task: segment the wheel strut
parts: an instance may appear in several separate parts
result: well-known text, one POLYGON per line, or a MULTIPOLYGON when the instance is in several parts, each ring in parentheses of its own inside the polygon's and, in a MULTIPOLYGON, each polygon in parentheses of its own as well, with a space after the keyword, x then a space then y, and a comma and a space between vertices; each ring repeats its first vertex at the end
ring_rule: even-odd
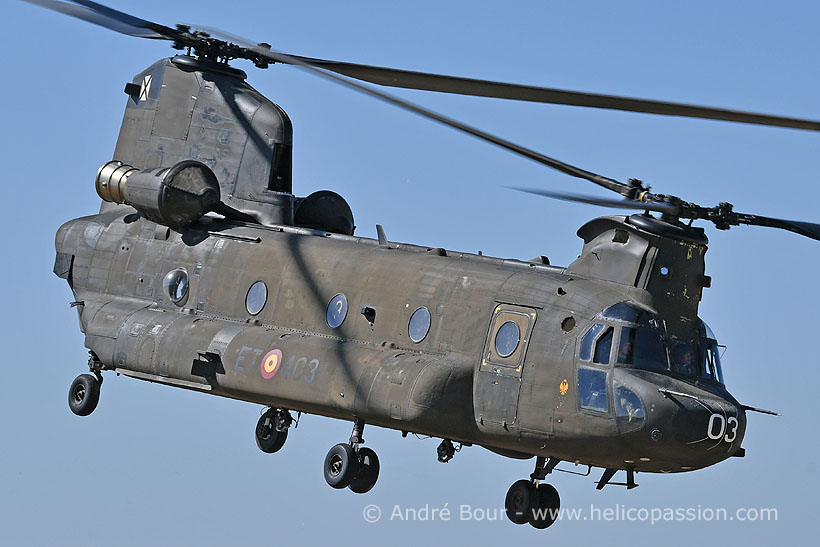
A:
POLYGON ((362 437, 365 424, 364 420, 358 417, 354 417, 354 423, 353 430, 351 436, 349 440, 350 445, 354 447, 365 443, 363 436, 362 437))

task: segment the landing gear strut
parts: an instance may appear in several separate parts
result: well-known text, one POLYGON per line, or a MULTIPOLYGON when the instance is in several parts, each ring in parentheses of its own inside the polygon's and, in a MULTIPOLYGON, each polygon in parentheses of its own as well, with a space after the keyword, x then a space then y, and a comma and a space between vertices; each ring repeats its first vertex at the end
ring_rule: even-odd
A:
POLYGON ((339 489, 348 488, 355 493, 363 494, 372 489, 377 481, 380 469, 378 457, 371 448, 359 446, 365 442, 362 436, 365 423, 359 418, 355 418, 353 432, 348 443, 341 443, 332 447, 325 458, 324 465, 324 476, 326 481, 332 488, 339 489))
POLYGON ((560 507, 560 497, 557 491, 551 484, 541 483, 560 461, 554 458, 537 457, 535 469, 529 480, 523 479, 515 482, 508 491, 505 502, 506 514, 511 521, 516 524, 529 524, 538 529, 545 529, 554 523, 557 518, 560 507))
POLYGON ((71 411, 78 416, 86 416, 92 413, 95 409, 99 401, 100 391, 103 380, 101 373, 102 365, 92 353, 89 359, 89 370, 94 374, 82 374, 75 378, 70 387, 68 395, 68 401, 71 411))
POLYGON ((287 410, 270 408, 264 412, 257 423, 255 431, 255 437, 258 448, 266 453, 274 453, 281 449, 287 438, 288 430, 293 421, 292 417, 287 410))

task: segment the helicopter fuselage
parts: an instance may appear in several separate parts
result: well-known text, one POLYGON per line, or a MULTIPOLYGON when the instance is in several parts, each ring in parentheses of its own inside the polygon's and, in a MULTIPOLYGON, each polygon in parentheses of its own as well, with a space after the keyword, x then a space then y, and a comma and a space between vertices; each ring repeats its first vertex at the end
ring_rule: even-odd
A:
POLYGON ((511 457, 543 456, 607 468, 654 472, 678 472, 705 467, 738 453, 745 430, 745 412, 717 379, 619 363, 617 341, 631 328, 624 318, 602 316, 602 311, 625 302, 635 309, 652 311, 656 301, 647 289, 581 275, 568 268, 374 240, 290 226, 257 226, 208 217, 178 233, 123 208, 67 222, 57 233, 55 273, 67 279, 74 292, 86 345, 101 368, 136 378, 285 409, 347 420, 360 419, 373 425, 479 445, 511 457), (610 341, 598 332, 594 360, 582 347, 591 332, 605 329, 610 341))

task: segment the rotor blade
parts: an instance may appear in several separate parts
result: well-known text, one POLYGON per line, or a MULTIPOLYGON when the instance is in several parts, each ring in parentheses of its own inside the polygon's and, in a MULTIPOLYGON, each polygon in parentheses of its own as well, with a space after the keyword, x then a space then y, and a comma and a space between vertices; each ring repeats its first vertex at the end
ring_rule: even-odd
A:
POLYGON ((795 221, 765 217, 755 215, 737 214, 739 224, 743 224, 772 227, 787 230, 816 240, 820 240, 820 224, 800 221, 795 221))
POLYGON ((58 0, 22 0, 24 1, 92 23, 126 35, 143 38, 156 39, 173 39, 167 34, 163 33, 164 29, 173 33, 172 29, 147 21, 87 0, 74 0, 70 2, 58 0))
POLYGON ((816 131, 820 131, 820 121, 809 120, 687 104, 531 86, 459 77, 304 57, 292 56, 300 61, 353 78, 384 86, 457 94, 535 102, 627 111, 663 115, 717 120, 751 124, 783 127, 816 131))
POLYGON ((590 204, 600 206, 617 208, 659 212, 676 215, 681 212, 680 207, 668 204, 653 202, 641 202, 633 200, 620 200, 604 198, 565 193, 558 193, 540 189, 516 187, 506 187, 513 190, 560 200, 590 204))
POLYGON ((500 147, 572 176, 584 179, 626 196, 634 192, 634 188, 626 184, 610 178, 590 172, 552 158, 437 113, 396 97, 315 66, 292 56, 271 50, 267 45, 261 46, 244 39, 214 28, 196 26, 214 36, 219 37, 246 48, 255 53, 276 62, 298 66, 313 73, 427 118, 469 134, 500 147))

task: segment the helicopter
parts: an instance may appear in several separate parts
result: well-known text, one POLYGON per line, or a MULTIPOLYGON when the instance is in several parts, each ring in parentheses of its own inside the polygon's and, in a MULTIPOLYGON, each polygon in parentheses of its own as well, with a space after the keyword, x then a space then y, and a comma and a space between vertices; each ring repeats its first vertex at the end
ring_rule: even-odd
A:
MULTIPOLYGON (((366 489, 374 473, 360 474, 369 468, 374 468, 375 455, 364 450, 361 444, 363 421, 378 426, 380 419, 388 419, 406 422, 407 429, 395 427, 396 423, 388 421, 386 425, 404 431, 428 433, 456 442, 481 444, 512 456, 532 456, 528 451, 527 441, 521 441, 526 435, 518 435, 515 442, 509 443, 500 439, 506 436, 511 429, 521 431, 518 421, 524 421, 521 409, 521 394, 527 384, 524 380, 529 364, 526 358, 538 348, 539 353, 548 353, 547 347, 562 347, 561 354, 568 357, 574 356, 576 350, 582 364, 587 366, 580 366, 575 361, 572 366, 578 366, 575 374, 566 374, 561 377, 552 377, 543 384, 531 383, 529 386, 532 391, 533 386, 544 386, 559 394, 557 397, 569 395, 571 401, 575 400, 580 406, 573 408, 567 418, 553 412, 551 417, 552 429, 549 436, 543 436, 537 442, 546 440, 559 441, 567 432, 561 433, 559 424, 568 424, 566 427, 579 427, 571 422, 575 416, 591 420, 591 424, 580 428, 581 436, 588 436, 587 441, 595 434, 594 418, 600 418, 605 414, 611 425, 620 427, 617 414, 619 409, 628 414, 625 416, 627 423, 632 422, 633 419, 646 421, 646 407, 641 401, 648 393, 639 389, 635 399, 628 394, 629 386, 621 386, 624 402, 621 407, 615 407, 614 394, 609 394, 608 389, 615 390, 615 375, 620 373, 616 364, 625 366, 622 369, 631 369, 630 364, 637 370, 652 369, 653 367, 646 364, 650 361, 644 361, 642 365, 633 361, 647 359, 647 357, 626 356, 622 359, 618 352, 620 348, 610 341, 608 357, 611 362, 601 363, 597 356, 599 348, 607 346, 605 340, 616 340, 633 337, 635 348, 648 347, 648 341, 653 335, 648 333, 665 332, 658 340, 653 340, 657 348, 664 347, 664 351, 656 352, 655 358, 662 353, 668 353, 667 361, 671 361, 674 348, 673 343, 677 347, 677 340, 690 341, 697 354, 712 352, 712 367, 707 377, 701 376, 707 373, 705 365, 695 378, 698 389, 703 389, 708 395, 688 391, 688 387, 672 389, 668 385, 655 388, 667 390, 655 396, 659 407, 662 403, 668 403, 680 409, 680 414, 695 415, 700 404, 714 407, 708 417, 706 424, 700 424, 702 433, 711 441, 721 440, 714 446, 727 449, 719 451, 726 457, 738 454, 745 424, 736 401, 732 402, 736 408, 725 407, 709 398, 722 393, 719 368, 714 362, 714 347, 717 342, 713 335, 710 335, 705 324, 697 324, 696 326, 674 325, 668 318, 679 315, 675 307, 681 304, 680 295, 697 293, 708 282, 704 277, 702 264, 696 260, 691 271, 688 269, 689 264, 686 261, 691 260, 690 255, 701 256, 705 251, 705 241, 699 230, 680 225, 679 218, 703 218, 715 222, 720 227, 725 227, 734 222, 774 224, 816 238, 816 225, 773 220, 765 217, 742 215, 740 217, 728 207, 704 208, 663 196, 652 194, 638 182, 617 186, 613 181, 601 179, 620 193, 626 193, 625 197, 636 203, 615 202, 614 205, 625 208, 631 205, 642 211, 657 211, 665 215, 659 219, 646 215, 630 216, 625 218, 611 217, 590 223, 585 229, 585 249, 581 260, 568 268, 553 268, 542 259, 540 263, 512 262, 505 263, 489 257, 468 256, 466 253, 453 253, 452 250, 420 248, 391 242, 381 234, 378 241, 355 241, 356 244, 368 246, 367 250, 379 253, 390 253, 383 256, 389 256, 403 253, 422 260, 421 264, 427 264, 427 261, 441 261, 443 259, 449 264, 454 259, 469 265, 465 270, 451 273, 471 273, 485 270, 501 270, 515 273, 519 278, 516 282, 539 278, 540 283, 545 283, 545 279, 561 282, 549 285, 550 290, 540 294, 550 293, 556 302, 565 297, 565 300, 577 299, 571 306, 560 306, 558 303, 545 306, 543 302, 538 307, 534 301, 524 301, 526 291, 535 289, 528 288, 526 283, 505 288, 504 298, 494 301, 498 307, 492 308, 492 317, 476 317, 476 321, 484 321, 481 327, 475 324, 472 330, 483 332, 483 339, 478 345, 487 350, 481 366, 486 368, 477 370, 475 374, 485 373, 485 377, 494 379, 473 391, 474 400, 483 401, 480 415, 473 416, 479 428, 486 425, 486 436, 474 438, 450 434, 443 435, 441 430, 434 430, 432 426, 419 421, 415 427, 413 421, 421 418, 412 418, 407 408, 390 407, 390 418, 374 418, 373 420, 355 416, 357 430, 355 428, 350 443, 341 445, 337 453, 328 455, 328 468, 325 471, 329 482, 342 476, 342 483, 350 477, 344 469, 334 471, 334 467, 342 467, 357 459, 347 449, 346 446, 354 450, 358 456, 364 452, 367 455, 361 456, 360 470, 352 474, 358 481, 364 477, 369 479, 362 485, 351 488, 366 489), (610 253, 621 257, 612 249, 629 248, 631 243, 639 242, 642 238, 650 243, 647 244, 660 256, 671 249, 662 249, 670 241, 674 243, 672 250, 685 251, 685 259, 674 254, 667 255, 669 266, 659 266, 659 274, 671 281, 684 283, 679 286, 681 291, 664 303, 664 308, 656 302, 662 299, 663 293, 649 291, 652 298, 630 289, 627 296, 623 288, 604 283, 593 291, 602 299, 607 293, 620 295, 610 302, 612 306, 598 308, 598 301, 582 304, 578 301, 587 289, 575 289, 570 283, 576 287, 592 280, 592 286, 603 280, 616 285, 630 286, 623 282, 626 277, 612 278, 613 270, 619 270, 618 275, 637 277, 637 270, 623 271, 630 268, 639 268, 634 262, 616 259, 615 264, 608 262, 605 267, 595 264, 601 261, 600 255, 610 253), (563 340, 574 340, 570 345, 556 344, 556 339, 550 342, 543 339, 538 341, 538 330, 552 319, 561 319, 552 323, 560 323, 560 332, 557 325, 552 325, 559 337, 564 337, 563 340), (496 394, 492 393, 493 386, 502 385, 499 389, 505 396, 511 393, 508 382, 514 385, 517 381, 521 386, 516 394, 517 401, 501 401, 500 405, 496 394), (516 326, 518 330, 516 345, 509 355, 501 342, 507 339, 514 340, 516 336, 508 336, 500 331, 513 332, 516 326), (599 381, 594 378, 600 377, 600 372, 611 376, 603 382, 604 389, 595 389, 594 385, 599 381), (589 357, 584 359, 584 337, 595 331, 589 339, 589 357), (589 396, 585 402, 571 398, 580 396, 582 389, 586 389, 589 396), (545 310, 562 309, 565 313, 555 317, 545 310), (606 412, 601 408, 604 403, 601 398, 602 391, 606 400, 606 412), (611 231, 612 233, 608 235, 609 241, 597 238, 611 231), (535 313, 530 319, 525 319, 528 314, 535 313), (394 409, 401 418, 392 415, 394 409), (616 365, 607 369, 604 364, 616 365), (671 233, 666 230, 671 226, 674 230, 671 233), (488 334, 487 322, 491 322, 488 334), (479 390, 486 388, 487 393, 479 390), (513 364, 516 359, 522 360, 513 364), (634 198, 640 197, 643 201, 634 198), (643 412, 643 417, 638 417, 643 412)), ((236 197, 236 192, 228 195, 226 204, 212 199, 222 182, 217 174, 215 182, 207 170, 199 164, 178 162, 162 173, 163 165, 156 166, 160 170, 149 172, 152 167, 137 168, 127 163, 105 164, 97 181, 102 194, 115 202, 119 199, 134 206, 138 217, 125 220, 126 216, 135 214, 132 209, 122 217, 122 225, 138 224, 144 237, 135 236, 135 242, 141 239, 154 241, 175 243, 180 249, 184 246, 217 245, 218 241, 225 241, 219 248, 262 245, 271 234, 289 234, 298 238, 316 238, 319 241, 336 243, 354 243, 350 240, 333 234, 340 234, 352 238, 352 217, 337 201, 337 198, 327 195, 315 196, 314 201, 321 203, 325 199, 331 200, 334 214, 341 210, 341 214, 332 217, 339 220, 339 224, 325 224, 328 215, 323 214, 316 215, 320 218, 314 222, 295 222, 301 209, 302 215, 309 211, 310 196, 293 207, 296 208, 293 225, 284 222, 282 217, 259 218, 261 212, 254 209, 255 206, 241 203, 241 198, 236 197), (145 191, 150 188, 174 191, 177 188, 172 184, 176 177, 189 178, 204 185, 206 188, 202 194, 211 201, 204 203, 200 198, 192 215, 200 215, 192 223, 188 217, 178 218, 173 216, 182 212, 175 205, 166 211, 161 199, 155 203, 139 201, 145 197, 145 191), (152 238, 148 238, 143 229, 148 222, 149 227, 155 225, 152 238), (212 210, 226 220, 207 215, 212 210), (260 230, 265 232, 265 237, 253 234, 260 230), (202 227, 209 227, 206 236, 202 227), (186 234, 194 239, 184 240, 186 234), (266 226, 275 230, 262 230, 266 226), (264 240, 256 242, 254 238, 262 238, 264 240), (288 229, 282 226, 296 226, 288 229), (202 242, 196 239, 203 237, 202 242), (142 191, 142 197, 137 192, 142 191)), ((186 365, 191 369, 184 378, 178 377, 178 372, 162 371, 162 362, 153 365, 159 368, 141 370, 129 360, 130 346, 123 346, 127 350, 120 364, 103 359, 95 351, 96 359, 91 363, 92 371, 100 372, 111 368, 124 375, 134 375, 142 379, 181 386, 190 389, 206 390, 206 385, 210 387, 210 392, 226 396, 244 397, 245 386, 233 386, 223 380, 221 375, 230 375, 230 371, 220 372, 220 366, 224 367, 225 361, 227 361, 226 352, 233 350, 236 354, 231 356, 234 366, 233 372, 245 370, 245 361, 252 361, 248 368, 256 367, 263 379, 281 378, 284 371, 286 378, 298 377, 305 384, 314 383, 310 375, 317 372, 325 360, 325 357, 309 359, 310 355, 299 356, 296 352, 289 355, 276 352, 276 346, 263 354, 262 343, 249 342, 239 348, 230 348, 231 342, 225 342, 224 338, 228 335, 223 333, 223 339, 217 340, 216 334, 211 339, 215 347, 202 347, 196 358, 198 371, 205 375, 193 374, 191 362, 186 365), (190 382, 196 380, 200 385, 187 385, 179 382, 190 382), (288 364, 287 357, 296 358, 288 364), (281 364, 284 368, 281 372, 277 368, 281 364), (242 348, 251 348, 243 353, 242 348), (218 344, 225 343, 224 349, 218 344), (203 378, 206 382, 197 379, 203 378)), ((393 323, 394 337, 404 336, 405 345, 396 340, 380 340, 388 343, 378 351, 392 353, 390 358, 403 357, 409 355, 423 360, 419 364, 431 371, 441 364, 436 361, 441 355, 453 355, 461 352, 463 347, 442 349, 441 342, 447 343, 447 339, 442 339, 440 329, 437 338, 427 338, 436 334, 429 331, 420 334, 440 320, 442 325, 448 312, 459 301, 469 301, 469 298, 453 298, 436 305, 434 310, 431 305, 422 305, 411 311, 413 315, 400 321, 389 318, 398 306, 390 302, 376 302, 376 298, 370 298, 369 305, 351 288, 335 295, 327 295, 321 300, 321 305, 314 303, 314 307, 322 307, 320 317, 330 329, 349 326, 349 321, 355 317, 363 322, 357 327, 378 332, 378 327, 387 328, 393 323), (414 340, 414 334, 411 332, 411 324, 421 322, 422 329, 415 335, 415 338, 421 338, 418 342, 414 340), (406 340, 410 340, 413 344, 428 344, 424 351, 415 350, 406 340), (344 310, 341 325, 332 327, 344 310), (350 296, 355 295, 355 305, 350 303, 354 298, 350 296), (431 360, 425 361, 425 352, 431 360), (443 306, 439 315, 438 305, 443 306), (422 313, 417 319, 415 313, 422 313), (401 328, 395 326, 402 322, 401 328), (345 299, 337 298, 341 294, 345 299), (335 316, 330 312, 336 310, 335 316), (381 317, 388 316, 386 320, 381 317)), ((151 314, 158 313, 157 308, 166 314, 171 310, 183 315, 189 314, 193 325, 203 321, 219 322, 208 315, 214 315, 209 305, 217 307, 221 304, 210 304, 208 301, 203 306, 206 309, 198 309, 199 302, 188 308, 190 298, 192 305, 196 299, 192 295, 197 295, 201 287, 196 285, 202 278, 203 272, 207 271, 207 261, 204 261, 199 274, 196 273, 197 262, 187 263, 168 271, 169 274, 176 272, 171 278, 162 277, 162 291, 160 294, 157 273, 153 273, 155 279, 146 283, 145 279, 135 278, 136 283, 146 283, 146 288, 151 284, 157 299, 162 298, 163 301, 150 310, 151 314), (176 308, 170 306, 179 304, 176 308)), ((540 457, 543 461, 540 461, 530 481, 523 481, 515 490, 511 489, 510 504, 519 508, 512 507, 511 515, 519 520, 529 512, 531 504, 527 498, 537 496, 539 500, 554 499, 557 495, 547 488, 540 488, 547 485, 539 483, 535 495, 531 487, 543 480, 559 459, 584 461, 585 458, 572 458, 584 450, 578 447, 571 448, 564 454, 557 450, 554 455, 540 457)), ((308 319, 294 319, 303 326, 307 325, 309 328, 294 328, 294 324, 284 329, 287 332, 280 332, 282 325, 274 325, 258 314, 250 314, 253 301, 259 301, 259 295, 262 291, 266 296, 274 296, 268 285, 271 285, 269 280, 263 291, 261 288, 253 289, 249 284, 247 294, 244 295, 247 312, 252 316, 245 320, 248 327, 243 326, 241 332, 259 327, 260 338, 269 337, 273 331, 278 336, 289 335, 285 339, 294 337, 311 337, 318 328, 316 323, 310 324, 308 319), (261 319, 252 319, 259 316, 261 319)), ((289 403, 289 410, 300 411, 299 401, 288 400, 280 393, 265 396, 273 398, 263 403, 270 403, 271 412, 260 423, 265 434, 259 438, 260 445, 266 446, 268 449, 279 448, 279 443, 283 443, 288 429, 289 415, 281 405, 289 403), (265 445, 265 441, 270 441, 274 445, 265 445)), ((164 332, 170 325, 154 323, 148 330, 148 323, 133 316, 128 324, 124 316, 114 318, 111 322, 126 321, 113 327, 115 331, 131 337, 142 345, 145 339, 143 336, 157 336, 162 330, 168 344, 173 340, 188 339, 192 332, 180 331, 178 336, 174 336, 173 332, 164 332), (160 330, 151 335, 150 330, 160 325, 160 330), (142 324, 142 329, 136 326, 142 324)), ((611 471, 621 469, 627 472, 627 487, 634 486, 634 479, 630 475, 635 471, 653 471, 654 456, 648 462, 628 461, 614 462, 586 459, 607 470, 599 483, 603 485, 610 483, 611 471)), ((55 272, 69 277, 71 283, 82 283, 81 266, 75 262, 80 253, 59 251, 55 272)), ((92 379, 84 377, 77 386, 73 386, 75 406, 81 413, 88 410, 90 403, 94 401, 97 388, 92 379)), ((154 77, 146 81, 146 76, 138 78, 131 85, 129 97, 142 99, 144 93, 146 102, 149 99, 152 87, 158 85, 154 77)), ((393 370, 398 371, 399 377, 390 376, 390 372, 383 372, 389 389, 395 385, 401 386, 407 379, 401 377, 402 369, 404 374, 414 374, 410 366, 400 362, 393 365, 393 370)), ((424 398, 432 392, 412 391, 419 399, 415 400, 412 397, 406 403, 408 404, 421 402, 420 408, 437 408, 432 402, 424 398)), ((93 328, 101 328, 90 336, 115 340, 114 345, 128 343, 130 338, 98 334, 104 332, 104 328, 94 324, 93 328)), ((84 314, 92 312, 91 298, 75 299, 76 307, 84 314)), ((669 377, 677 379, 681 385, 690 386, 691 374, 682 374, 677 378, 670 367, 669 377)), ((378 363, 376 361, 367 361, 367 363, 383 367, 369 372, 378 376, 383 371, 392 370, 389 363, 378 363)), ((333 390, 334 396, 338 390, 340 398, 344 399, 344 393, 351 396, 350 384, 345 382, 343 378, 335 378, 342 386, 348 386, 347 389, 333 390)), ((346 401, 329 403, 335 409, 331 414, 341 412, 336 418, 350 419, 341 409, 346 401)), ((383 276, 385 283, 395 281, 396 274, 385 270, 384 275, 370 275, 374 282, 383 276)), ((296 301, 311 301, 311 292, 317 292, 310 287, 301 289, 304 294, 298 295, 296 301)), ((253 263, 253 257, 245 257, 238 252, 236 255, 228 255, 236 263, 237 260, 244 264, 253 263)), ((176 67, 184 65, 184 63, 202 61, 202 55, 189 57, 191 60, 177 59, 176 67)), ((328 409, 306 405, 305 411, 328 415, 328 409)), ((379 379, 360 377, 358 386, 363 381, 376 388, 379 379)), ((446 459, 452 448, 444 442, 442 444, 442 459, 446 459)), ((104 214, 116 212, 123 216, 124 207, 108 209, 104 214)), ((256 46, 244 48, 252 50, 253 55, 261 55, 256 46)), ((328 265, 327 272, 342 269, 335 265, 328 265)), ((683 307, 691 317, 691 301, 683 307)), ((195 68, 194 72, 201 72, 202 65, 188 65, 195 68)), ((63 234, 72 230, 82 223, 75 223, 74 228, 67 226, 63 234)), ((420 367, 416 367, 419 380, 424 378, 420 367)), ((692 468, 705 465, 703 461, 696 461, 692 468)), ((662 443, 667 434, 659 439, 651 439, 653 442, 662 443)), ((207 67, 210 70, 228 70, 222 67, 207 67)), ((658 372, 652 372, 649 377, 654 378, 658 375, 665 375, 658 372)), ((463 280, 464 278, 472 278, 470 275, 453 276, 463 280)), ((599 204, 611 204, 602 199, 595 200, 599 204)), ((546 521, 535 521, 534 525, 543 526, 546 521)), ((108 310, 100 317, 101 320, 114 310, 108 310)), ((173 366, 173 359, 166 361, 165 366, 173 366)), ((576 196, 562 196, 570 199, 585 199, 576 196)), ((333 350, 318 350, 321 353, 324 351, 332 356, 333 350)), ((456 383, 464 380, 450 375, 456 383)), ((118 250, 125 253, 131 252, 131 248, 118 250)), ((358 396, 358 388, 353 388, 354 397, 358 396)), ((464 408, 464 401, 453 406, 464 408)), ((640 252, 628 249, 635 257, 640 252)), ((384 395, 385 401, 391 398, 389 392, 384 395)), ((469 401, 466 402, 472 413, 473 405, 469 401)), ((668 467, 658 467, 659 471, 670 470, 668 467)), ((272 308, 273 301, 262 305, 272 308)), ((367 260, 376 264, 379 261, 375 258, 367 260)), ((646 280, 646 287, 656 279, 646 280)), ((84 235, 88 234, 87 226, 82 229, 84 235)), ((112 357, 120 359, 116 352, 112 352, 112 357)), ((289 249, 295 255, 300 249, 289 249)), ((98 341, 87 341, 97 347, 98 341)), ((87 7, 93 3, 79 2, 87 7)), ((356 408, 356 401, 351 402, 352 408, 356 408)), ((275 144, 288 145, 281 140, 275 144)), ((264 57, 256 60, 264 64, 264 57)), ((177 30, 184 35, 188 30, 177 30)), ((326 289, 317 287, 319 293, 326 289)), ((457 429, 465 424, 458 424, 454 429, 457 429)), ((357 326, 350 326, 354 333, 357 326)), ((280 186, 277 191, 288 188, 280 186)), ((671 450, 674 454, 680 447, 671 450)), ((286 295, 281 289, 277 293, 286 295)), ((216 251, 209 249, 208 252, 215 253, 216 251)), ((357 335, 360 339, 367 336, 357 335)), ((162 245, 161 243, 152 243, 153 245, 162 245)), ((419 266, 422 270, 428 266, 419 266)), ((672 420, 666 417, 666 423, 672 420)), ((281 132, 283 135, 288 132, 285 130, 281 132)), ((464 287, 463 290, 468 290, 470 287, 464 287)), ((531 364, 535 368, 540 365, 531 364)), ((293 242, 300 239, 292 238, 293 242)), ((305 249, 306 256, 310 253, 305 249)), ((305 388, 300 383, 298 387, 305 388)), ((403 401, 397 401, 400 406, 403 401)), ((287 125, 282 121, 281 126, 287 125)), ((204 38, 207 42, 211 38, 204 38)), ((668 463, 661 461, 661 465, 668 463)), ((548 500, 547 507, 551 507, 548 500)), ((118 305, 124 302, 117 301, 118 305)), ((95 267, 91 266, 89 272, 95 267)), ((450 366, 457 368, 456 364, 450 366)))

